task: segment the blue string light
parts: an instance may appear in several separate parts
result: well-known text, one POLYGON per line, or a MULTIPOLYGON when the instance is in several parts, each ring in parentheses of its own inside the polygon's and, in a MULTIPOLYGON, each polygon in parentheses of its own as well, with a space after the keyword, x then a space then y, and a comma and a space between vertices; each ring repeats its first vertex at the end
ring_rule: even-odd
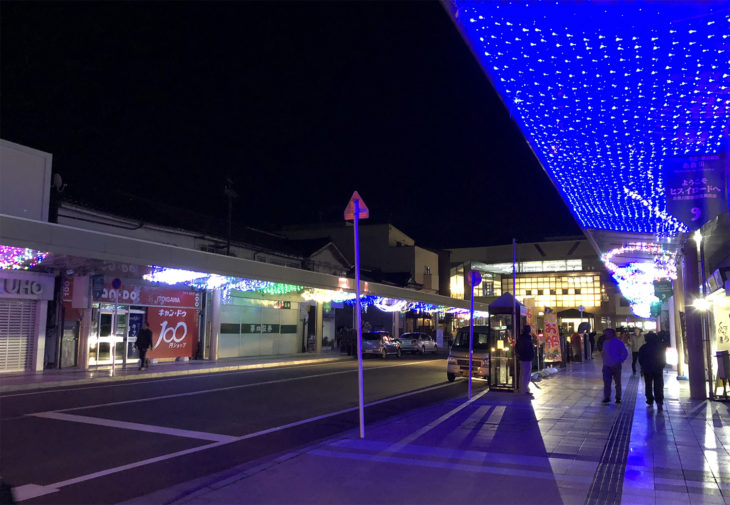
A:
POLYGON ((662 166, 670 157, 724 153, 730 120, 730 13, 718 2, 633 2, 615 3, 593 2, 550 2, 453 0, 457 23, 545 169, 558 188, 580 225, 584 228, 673 236, 684 231, 683 224, 667 213, 662 166))

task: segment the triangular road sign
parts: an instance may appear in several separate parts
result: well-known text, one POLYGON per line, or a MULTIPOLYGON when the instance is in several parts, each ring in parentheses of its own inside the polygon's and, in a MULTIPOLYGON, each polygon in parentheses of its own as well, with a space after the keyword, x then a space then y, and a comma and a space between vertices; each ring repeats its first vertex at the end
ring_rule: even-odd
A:
POLYGON ((356 200, 358 201, 359 219, 365 219, 369 217, 369 210, 368 208, 357 191, 354 192, 344 212, 344 216, 346 221, 353 220, 355 219, 355 207, 354 203, 356 200))

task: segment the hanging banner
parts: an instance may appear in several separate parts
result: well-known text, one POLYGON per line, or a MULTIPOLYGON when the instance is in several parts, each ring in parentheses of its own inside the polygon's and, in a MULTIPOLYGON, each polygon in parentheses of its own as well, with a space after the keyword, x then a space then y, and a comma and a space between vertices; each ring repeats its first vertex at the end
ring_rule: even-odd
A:
POLYGON ((526 324, 530 326, 532 330, 532 334, 536 335, 538 330, 537 325, 537 319, 536 302, 535 298, 529 297, 523 299, 522 302, 526 309, 526 324))
POLYGON ((543 314, 544 318, 545 358, 545 362, 562 362, 560 340, 557 318, 557 313, 553 312, 543 314))
POLYGON ((194 357, 197 351, 198 335, 198 311, 193 309, 163 308, 148 308, 147 317, 153 336, 153 348, 147 353, 147 358, 161 358, 194 357))
POLYGON ((718 155, 704 155, 672 158, 666 160, 664 166, 664 182, 666 190, 667 206, 667 212, 683 223, 691 230, 696 230, 708 221, 726 211, 728 207, 725 190, 726 168, 724 156, 718 155))

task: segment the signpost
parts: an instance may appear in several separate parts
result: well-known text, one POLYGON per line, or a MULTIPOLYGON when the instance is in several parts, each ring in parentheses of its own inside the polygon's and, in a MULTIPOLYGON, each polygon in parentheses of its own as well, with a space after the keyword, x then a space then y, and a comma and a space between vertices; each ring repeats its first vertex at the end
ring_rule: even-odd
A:
POLYGON ((470 274, 471 288, 470 324, 469 341, 469 368, 468 391, 468 399, 471 400, 472 394, 472 378, 473 344, 474 309, 474 288, 482 283, 481 273, 473 269, 470 274))
POLYGON ((356 302, 355 306, 356 320, 358 369, 359 420, 360 432, 360 438, 364 438, 364 406, 363 383, 362 344, 361 306, 360 302, 361 298, 360 276, 358 223, 360 218, 365 219, 369 217, 369 210, 356 190, 352 196, 344 212, 345 221, 353 220, 354 226, 354 250, 355 264, 356 286, 356 302))
MULTIPOLYGON (((114 374, 116 366, 116 349, 117 327, 119 294, 119 290, 121 287, 121 281, 119 278, 115 278, 112 282, 112 286, 114 294, 114 303, 113 318, 111 328, 111 337, 110 346, 112 366, 112 375, 114 374)), ((126 336, 124 340, 125 347, 125 351, 123 355, 123 368, 126 368, 126 336)))

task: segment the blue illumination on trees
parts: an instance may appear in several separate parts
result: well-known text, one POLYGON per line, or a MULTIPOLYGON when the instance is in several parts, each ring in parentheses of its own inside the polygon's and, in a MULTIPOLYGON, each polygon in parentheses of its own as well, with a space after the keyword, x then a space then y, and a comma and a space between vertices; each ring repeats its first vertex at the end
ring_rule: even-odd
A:
POLYGON ((730 13, 723 4, 710 2, 553 2, 503 1, 485 2, 454 0, 456 21, 544 167, 582 227, 672 236, 687 230, 684 225, 666 212, 665 186, 662 177, 662 166, 670 157, 722 153, 727 150, 728 125, 730 121, 730 13))

